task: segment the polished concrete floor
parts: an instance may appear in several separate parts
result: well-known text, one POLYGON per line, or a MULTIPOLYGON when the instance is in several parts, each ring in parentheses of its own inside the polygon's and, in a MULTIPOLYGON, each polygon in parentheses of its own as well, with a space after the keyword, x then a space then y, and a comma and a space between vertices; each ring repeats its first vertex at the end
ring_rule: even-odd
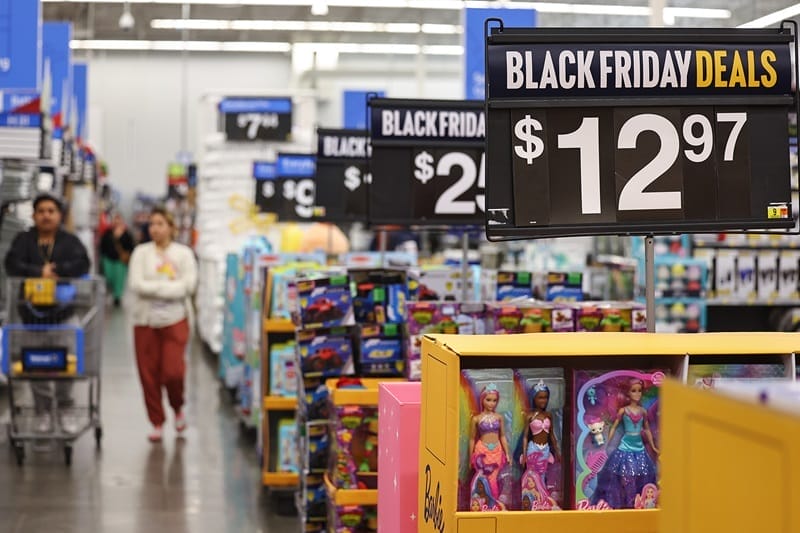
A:
POLYGON ((132 353, 132 337, 123 311, 115 310, 107 315, 103 365, 102 417, 104 429, 102 450, 96 451, 93 436, 87 433, 76 442, 72 467, 65 467, 61 448, 48 451, 28 451, 24 466, 18 467, 6 438, 5 425, 8 413, 5 388, 0 388, 0 423, 3 427, 0 437, 0 533, 132 532, 168 533, 239 532, 300 532, 297 517, 281 517, 271 512, 272 499, 261 489, 259 460, 252 435, 242 434, 225 391, 221 391, 215 375, 215 360, 196 343, 190 353, 187 375, 187 414, 190 425, 183 440, 176 439, 173 427, 167 428, 163 444, 153 445, 146 440, 148 426, 132 353))

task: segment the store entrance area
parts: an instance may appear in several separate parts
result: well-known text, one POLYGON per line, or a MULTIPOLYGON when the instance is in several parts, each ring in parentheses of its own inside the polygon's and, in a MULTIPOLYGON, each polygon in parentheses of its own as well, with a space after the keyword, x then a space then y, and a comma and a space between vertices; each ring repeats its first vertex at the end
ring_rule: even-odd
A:
MULTIPOLYGON (((18 468, 4 430, 0 439, 0 529, 7 533, 131 532, 168 533, 241 531, 267 533, 300 530, 297 518, 276 516, 271 509, 271 499, 259 483, 261 470, 253 435, 241 431, 227 392, 221 388, 215 373, 216 362, 197 341, 191 346, 186 381, 188 429, 183 440, 176 439, 171 416, 162 444, 151 444, 146 437, 149 429, 134 361, 131 331, 123 311, 118 309, 107 315, 102 372, 102 417, 104 433, 101 450, 97 451, 91 434, 86 434, 75 443, 72 467, 65 466, 61 449, 35 450, 29 446, 24 465, 18 468)), ((0 386, 0 421, 8 417, 7 390, 0 386)))

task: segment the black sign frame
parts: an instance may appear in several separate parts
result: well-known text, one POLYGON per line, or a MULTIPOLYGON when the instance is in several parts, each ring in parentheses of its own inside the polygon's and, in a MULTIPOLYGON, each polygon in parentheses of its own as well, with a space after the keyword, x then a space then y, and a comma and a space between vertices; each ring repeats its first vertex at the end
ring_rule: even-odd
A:
POLYGON ((292 97, 229 96, 224 98, 218 107, 220 128, 224 133, 227 142, 290 142, 293 122, 294 104, 292 97), (253 102, 254 108, 250 110, 246 109, 234 111, 226 111, 221 108, 225 101, 253 102), (260 102, 272 102, 282 109, 288 101, 288 110, 268 111, 257 109, 260 102))
MULTIPOLYGON (((785 21, 778 30, 639 28, 598 28, 594 29, 550 28, 505 28, 501 19, 491 18, 486 20, 486 133, 486 236, 491 241, 570 236, 618 235, 645 235, 726 232, 798 234, 797 213, 791 213, 791 179, 787 171, 785 185, 780 183, 781 193, 786 193, 785 204, 789 206, 789 219, 689 220, 664 220, 640 222, 610 222, 602 220, 590 223, 543 225, 519 225, 515 219, 514 203, 519 195, 515 188, 512 165, 513 156, 507 156, 506 164, 498 164, 497 152, 512 145, 511 113, 534 108, 552 110, 556 113, 573 108, 591 108, 606 112, 638 107, 673 109, 689 106, 686 96, 678 95, 651 97, 636 94, 623 99, 593 95, 574 97, 564 94, 553 94, 539 98, 534 103, 530 98, 492 97, 490 68, 490 46, 505 45, 546 45, 559 44, 595 45, 599 43, 630 44, 737 44, 741 45, 774 44, 793 47, 796 59, 798 57, 797 22, 785 21), (498 117, 498 111, 508 113, 506 121, 498 117)), ((785 119, 791 112, 800 116, 800 99, 793 87, 787 94, 693 96, 691 106, 748 107, 758 109, 783 109, 785 119)), ((604 143, 601 132, 598 144, 601 151, 604 143)), ((749 177, 755 183, 759 178, 752 173, 749 177)), ((605 142, 614 150, 613 139, 605 142)), ((530 88, 526 72, 525 89, 530 88)), ((788 170, 788 145, 785 165, 788 170)), ((790 137, 787 128, 786 145, 790 137)))
MULTIPOLYGON (((477 141, 470 139, 415 138, 402 141, 384 138, 376 139, 375 135, 372 112, 376 109, 387 108, 395 109, 404 108, 416 110, 445 111, 479 111, 485 113, 483 102, 476 100, 403 99, 368 96, 367 103, 367 123, 371 153, 369 160, 369 168, 372 180, 368 188, 368 220, 371 227, 378 228, 389 226, 398 226, 411 229, 448 230, 455 227, 472 228, 481 227, 485 216, 477 206, 473 220, 465 221, 464 218, 443 216, 432 218, 414 216, 415 203, 412 197, 413 193, 411 184, 405 195, 383 194, 387 198, 392 198, 392 202, 411 211, 400 216, 384 216, 385 206, 376 205, 376 197, 385 177, 377 176, 380 172, 376 164, 376 156, 385 157, 385 151, 405 150, 410 152, 414 150, 467 150, 480 151, 484 158, 485 141, 477 141)), ((399 176, 399 180, 405 180, 410 184, 413 177, 399 176)), ((477 173, 479 169, 479 160, 476 164, 477 173)))
POLYGON ((315 213, 310 220, 338 223, 368 222, 369 172, 369 155, 371 151, 368 129, 347 128, 343 129, 323 128, 319 127, 317 131, 318 144, 316 166, 315 213), (332 137, 345 138, 364 138, 364 157, 343 155, 325 156, 324 139, 332 137), (355 173, 350 176, 352 166, 357 169, 359 184, 354 190, 347 188, 346 181, 351 178, 356 179, 355 173))

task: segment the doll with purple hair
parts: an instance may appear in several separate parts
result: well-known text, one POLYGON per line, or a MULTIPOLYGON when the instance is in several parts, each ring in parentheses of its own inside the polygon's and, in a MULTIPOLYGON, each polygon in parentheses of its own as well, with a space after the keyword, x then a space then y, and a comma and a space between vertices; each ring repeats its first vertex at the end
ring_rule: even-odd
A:
POLYGON ((526 468, 521 480, 521 498, 523 510, 544 510, 559 509, 558 505, 551 495, 547 486, 546 475, 550 465, 561 459, 552 414, 547 410, 550 398, 550 388, 541 380, 532 388, 530 401, 531 410, 526 417, 526 428, 523 443, 523 452, 519 462, 526 468))
POLYGON ((509 448, 503 425, 502 416, 496 412, 500 397, 498 387, 491 382, 481 390, 479 401, 482 411, 472 417, 469 450, 470 463, 475 473, 470 485, 470 509, 475 510, 488 511, 505 510, 505 506, 500 499, 500 489, 498 478, 503 468, 510 463, 509 448))

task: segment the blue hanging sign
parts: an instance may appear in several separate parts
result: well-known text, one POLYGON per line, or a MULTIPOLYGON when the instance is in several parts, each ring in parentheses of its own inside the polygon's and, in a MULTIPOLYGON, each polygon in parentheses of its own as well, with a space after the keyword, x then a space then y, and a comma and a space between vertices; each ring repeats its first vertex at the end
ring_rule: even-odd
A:
POLYGON ((73 91, 76 107, 77 124, 73 125, 74 130, 78 139, 85 141, 88 137, 88 122, 87 109, 88 87, 87 81, 88 73, 88 65, 85 63, 75 63, 73 66, 73 91))
POLYGON ((466 99, 474 99, 483 100, 485 96, 485 34, 484 23, 487 18, 501 18, 505 25, 511 27, 535 27, 537 22, 537 10, 529 9, 482 8, 465 8, 464 13, 464 31, 465 91, 466 99))
POLYGON ((349 90, 343 91, 343 120, 344 128, 365 130, 367 127, 367 108, 366 101, 367 95, 374 95, 377 97, 385 97, 385 91, 381 90, 377 91, 349 90))
POLYGON ((41 87, 42 37, 41 9, 39 0, 0 0, 0 89, 20 89, 37 90, 41 87))
POLYGON ((43 49, 45 69, 49 63, 52 92, 50 112, 54 126, 53 137, 57 139, 62 137, 62 129, 69 120, 69 107, 72 91, 72 72, 70 42, 72 33, 71 23, 63 22, 44 22, 43 27, 43 49))

